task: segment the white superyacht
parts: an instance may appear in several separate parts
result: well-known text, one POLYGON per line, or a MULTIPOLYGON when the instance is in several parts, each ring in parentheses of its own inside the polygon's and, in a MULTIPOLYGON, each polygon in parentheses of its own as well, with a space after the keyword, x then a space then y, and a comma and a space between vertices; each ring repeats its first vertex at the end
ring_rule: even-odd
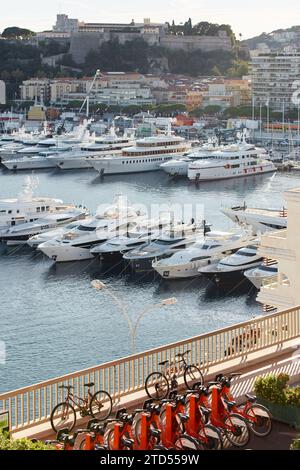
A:
POLYGON ((257 148, 253 145, 244 143, 230 145, 223 148, 222 150, 216 151, 214 155, 209 160, 191 162, 188 167, 188 177, 190 181, 198 182, 218 180, 233 178, 253 176, 277 171, 274 163, 267 159, 269 154, 263 153, 261 149, 257 148))
POLYGON ((130 147, 123 150, 120 155, 110 156, 96 157, 88 160, 91 166, 102 175, 120 174, 152 171, 159 170, 161 164, 181 155, 190 150, 191 144, 180 137, 169 134, 167 135, 157 135, 137 140, 135 146, 130 147))

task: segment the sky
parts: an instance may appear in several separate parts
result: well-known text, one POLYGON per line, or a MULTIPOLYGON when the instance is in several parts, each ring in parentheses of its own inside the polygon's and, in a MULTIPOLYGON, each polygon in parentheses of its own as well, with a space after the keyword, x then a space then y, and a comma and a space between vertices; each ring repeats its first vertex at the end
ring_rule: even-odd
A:
POLYGON ((300 0, 253 0, 249 1, 233 0, 98 0, 8 0, 1 0, 6 6, 1 8, 0 23, 0 31, 9 26, 17 26, 39 31, 52 28, 58 12, 67 14, 71 17, 88 22, 129 22, 133 19, 137 22, 141 22, 145 18, 149 18, 153 21, 162 22, 174 20, 179 23, 191 17, 193 22, 205 21, 230 24, 237 35, 242 34, 244 39, 257 35, 263 32, 270 32, 276 29, 289 27, 300 23, 300 0))

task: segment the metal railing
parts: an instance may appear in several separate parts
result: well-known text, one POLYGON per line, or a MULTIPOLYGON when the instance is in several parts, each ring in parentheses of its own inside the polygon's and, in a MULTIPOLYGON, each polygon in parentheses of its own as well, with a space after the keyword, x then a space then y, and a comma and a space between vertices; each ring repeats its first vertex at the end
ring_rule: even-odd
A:
POLYGON ((243 358, 253 352, 260 351, 264 352, 266 348, 284 343, 300 336, 300 307, 257 318, 209 333, 198 336, 93 367, 56 378, 0 395, 0 410, 9 410, 10 424, 12 432, 23 430, 47 422, 54 406, 64 398, 64 392, 58 387, 69 384, 74 387, 74 393, 79 396, 84 396, 84 383, 88 381, 95 381, 95 391, 101 389, 107 390, 112 396, 115 402, 128 395, 143 390, 145 379, 151 372, 160 370, 159 362, 174 358, 177 353, 190 349, 189 362, 200 366, 205 375, 213 365, 224 365, 232 359, 243 358))

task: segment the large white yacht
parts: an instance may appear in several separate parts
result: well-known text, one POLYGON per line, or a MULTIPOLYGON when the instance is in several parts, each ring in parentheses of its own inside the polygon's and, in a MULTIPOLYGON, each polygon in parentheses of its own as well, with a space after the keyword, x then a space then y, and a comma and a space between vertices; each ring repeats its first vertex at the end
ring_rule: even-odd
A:
POLYGON ((84 169, 91 168, 91 163, 96 157, 96 159, 106 155, 116 155, 121 154, 123 149, 129 147, 135 143, 131 138, 126 136, 122 137, 108 135, 96 142, 83 145, 79 148, 67 154, 58 154, 47 157, 48 162, 57 167, 63 170, 74 169, 84 169))
POLYGON ((209 160, 190 162, 188 168, 188 176, 189 180, 197 182, 252 176, 276 171, 276 168, 271 160, 267 160, 267 153, 262 153, 262 150, 252 145, 244 143, 227 146, 216 152, 209 160))
POLYGON ((265 261, 257 267, 255 267, 244 272, 244 276, 259 290, 262 286, 265 281, 270 280, 276 280, 278 273, 278 265, 276 261, 269 262, 265 261))
POLYGON ((234 206, 230 208, 224 208, 220 210, 233 221, 237 223, 242 226, 246 225, 251 226, 254 234, 265 233, 263 232, 278 230, 287 228, 287 210, 284 208, 280 210, 274 209, 249 207, 245 204, 234 206))
POLYGON ((199 268, 206 266, 219 260, 227 254, 230 254, 249 243, 250 238, 248 234, 243 235, 230 232, 218 232, 212 231, 205 236, 205 238, 201 238, 187 248, 176 252, 171 257, 152 262, 152 266, 155 271, 159 273, 161 277, 168 279, 178 279, 195 277, 200 276, 199 268))
MULTIPOLYGON (((72 222, 71 222, 66 225, 60 226, 57 228, 52 229, 48 231, 42 232, 38 234, 32 236, 27 240, 27 244, 32 248, 38 248, 39 245, 43 243, 52 239, 60 237, 65 233, 70 231, 76 228, 82 224, 82 220, 76 220, 72 222)), ((93 218, 86 217, 85 219, 84 217, 84 222, 86 223, 90 222, 93 218)))
POLYGON ((66 225, 73 221, 83 220, 89 212, 84 208, 79 208, 72 206, 58 205, 53 212, 44 215, 32 222, 28 222, 11 227, 8 229, 0 231, 0 240, 8 245, 17 245, 26 244, 29 238, 35 235, 66 225))
POLYGON ((116 204, 107 208, 88 223, 83 222, 82 224, 74 229, 63 234, 63 235, 48 241, 38 246, 38 249, 48 256, 52 260, 56 262, 61 262, 76 261, 90 259, 94 257, 90 251, 92 247, 131 230, 140 223, 140 219, 144 217, 143 213, 131 206, 119 204, 117 199, 116 204))
POLYGON ((38 180, 31 176, 26 176, 22 192, 15 198, 0 199, 0 231, 14 226, 28 222, 32 222, 46 215, 57 211, 61 207, 63 206, 63 200, 45 197, 33 197, 33 194, 38 185, 38 180))
POLYGON ((13 171, 22 170, 29 170, 55 168, 55 164, 47 158, 58 153, 62 154, 64 153, 71 152, 74 147, 71 145, 61 145, 49 148, 46 150, 41 151, 39 147, 39 152, 33 153, 29 153, 27 156, 23 148, 21 157, 18 152, 15 152, 14 157, 5 159, 2 163, 6 168, 13 171))
POLYGON ((123 258, 131 268, 134 271, 138 272, 147 271, 151 271, 153 268, 152 264, 154 260, 158 260, 170 256, 177 251, 182 250, 192 245, 200 237, 205 234, 205 223, 204 221, 200 224, 194 223, 188 224, 176 223, 171 230, 167 230, 154 240, 144 244, 138 248, 130 251, 124 254, 123 258))
POLYGON ((170 227, 170 219, 168 216, 166 219, 162 218, 155 220, 148 220, 142 221, 140 225, 135 227, 122 235, 108 240, 105 242, 95 246, 90 251, 95 256, 99 255, 103 258, 121 256, 125 253, 131 250, 136 249, 144 244, 156 239, 161 235, 163 231, 170 227))
POLYGON ((199 272, 218 284, 221 283, 236 283, 242 280, 244 272, 248 269, 254 268, 259 266, 263 260, 262 256, 257 253, 257 245, 250 245, 240 249, 235 253, 228 256, 218 262, 205 267, 199 268, 199 272))
POLYGON ((169 134, 170 135, 157 135, 137 140, 135 146, 124 149, 120 155, 99 157, 95 157, 88 160, 91 166, 102 175, 142 172, 159 170, 161 164, 185 153, 191 148, 191 144, 180 137, 169 134))
POLYGON ((175 177, 186 176, 188 175, 188 168, 190 163, 195 161, 208 160, 214 157, 216 151, 221 150, 221 148, 215 144, 207 144, 195 149, 179 158, 175 158, 160 165, 160 169, 161 169, 165 172, 171 176, 175 177))

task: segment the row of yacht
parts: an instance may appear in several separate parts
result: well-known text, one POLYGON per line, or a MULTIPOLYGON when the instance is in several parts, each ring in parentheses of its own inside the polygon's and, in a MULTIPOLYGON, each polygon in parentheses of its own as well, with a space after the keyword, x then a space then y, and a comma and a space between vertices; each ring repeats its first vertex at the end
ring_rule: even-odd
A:
POLYGON ((91 136, 88 128, 89 124, 86 120, 73 134, 42 139, 24 138, 8 143, 5 139, 0 141, 0 156, 2 164, 9 170, 32 170, 46 168, 58 168, 62 170, 81 169, 95 169, 101 176, 108 175, 134 173, 161 170, 173 177, 181 176, 195 182, 250 176, 277 171, 265 150, 256 147, 243 141, 231 145, 219 146, 214 142, 192 148, 192 143, 172 133, 170 128, 166 134, 155 135, 141 139, 135 140, 134 136, 125 135, 118 137, 113 127, 107 135, 98 138, 91 136))
POLYGON ((287 214, 285 209, 278 211, 250 208, 245 205, 221 210, 240 225, 240 229, 229 232, 214 231, 206 221, 192 219, 188 221, 176 220, 167 211, 156 218, 149 218, 146 212, 131 206, 123 196, 117 196, 112 205, 107 206, 92 216, 86 207, 65 204, 62 200, 45 197, 34 197, 33 193, 38 181, 33 177, 27 177, 22 191, 17 198, 0 200, 0 241, 8 245, 19 245, 26 244, 43 253, 54 262, 73 262, 98 258, 114 265, 120 259, 134 272, 156 272, 164 279, 181 279, 198 277, 203 275, 217 283, 224 281, 237 282, 246 276, 258 289, 265 278, 276 276, 277 267, 273 260, 263 259, 257 252, 260 234, 268 230, 281 229, 286 228, 287 214))

